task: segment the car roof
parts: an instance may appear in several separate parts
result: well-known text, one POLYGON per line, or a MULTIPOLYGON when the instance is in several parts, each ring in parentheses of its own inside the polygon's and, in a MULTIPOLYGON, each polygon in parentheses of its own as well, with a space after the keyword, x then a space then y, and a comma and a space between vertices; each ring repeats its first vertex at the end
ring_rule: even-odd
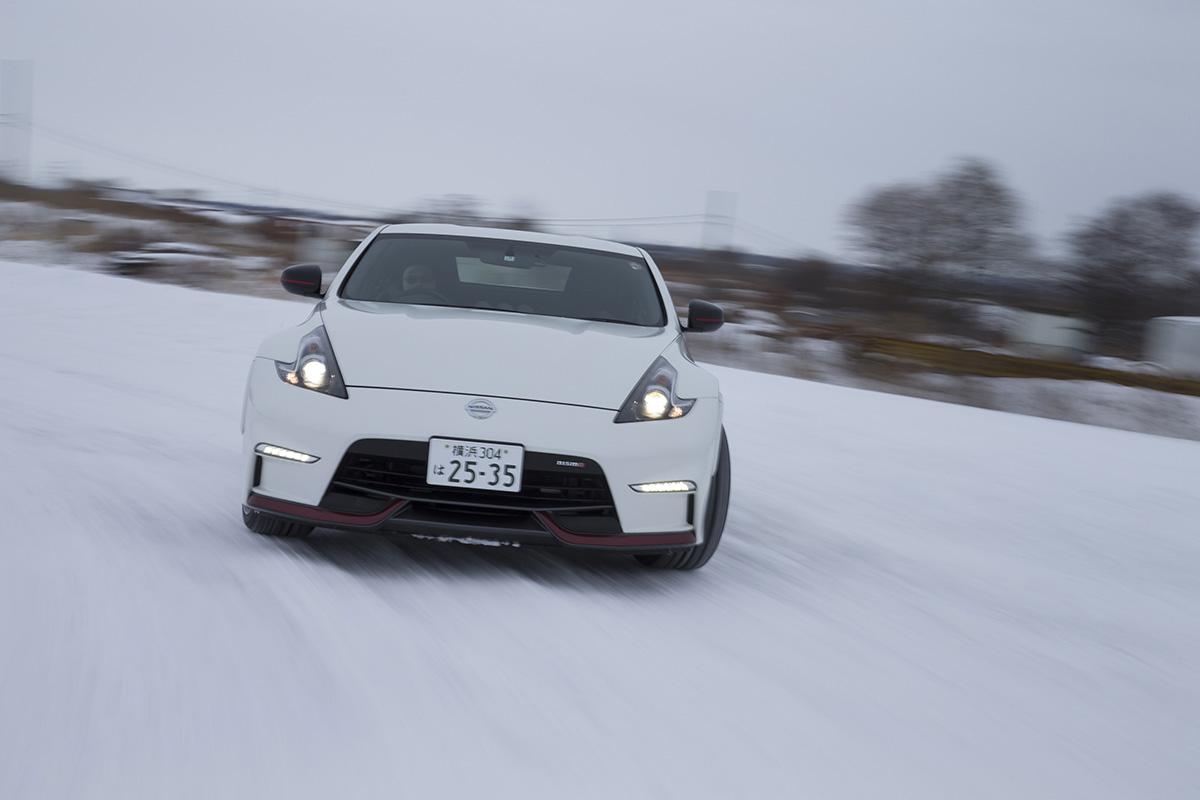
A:
POLYGON ((611 241, 580 236, 569 236, 528 231, 524 230, 444 224, 409 223, 386 225, 380 230, 381 234, 433 235, 498 239, 512 241, 528 242, 606 252, 634 257, 642 257, 642 250, 629 245, 611 241))

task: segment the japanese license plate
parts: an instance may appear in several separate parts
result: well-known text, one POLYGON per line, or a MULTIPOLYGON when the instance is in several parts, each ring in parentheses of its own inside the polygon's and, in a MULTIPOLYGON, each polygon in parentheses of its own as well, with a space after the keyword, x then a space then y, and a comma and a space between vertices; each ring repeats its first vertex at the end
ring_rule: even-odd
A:
POLYGON ((516 445, 452 439, 430 438, 426 482, 433 485, 496 491, 520 492, 524 454, 523 447, 516 445))

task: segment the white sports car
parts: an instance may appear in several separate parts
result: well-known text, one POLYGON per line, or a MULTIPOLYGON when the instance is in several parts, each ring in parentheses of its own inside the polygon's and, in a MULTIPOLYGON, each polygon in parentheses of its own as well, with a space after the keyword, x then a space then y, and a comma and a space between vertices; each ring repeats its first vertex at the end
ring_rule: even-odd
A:
POLYGON ((519 231, 441 225, 394 225, 378 228, 361 243, 324 291, 320 267, 300 264, 282 272, 286 290, 320 300, 302 324, 266 338, 252 363, 244 402, 245 526, 260 534, 303 537, 315 527, 372 530, 474 541, 559 545, 630 553, 647 565, 690 570, 705 565, 719 544, 729 503, 730 461, 717 379, 690 359, 682 332, 714 331, 724 322, 721 308, 701 301, 691 302, 686 327, 678 320, 661 274, 646 250, 616 243, 519 231))

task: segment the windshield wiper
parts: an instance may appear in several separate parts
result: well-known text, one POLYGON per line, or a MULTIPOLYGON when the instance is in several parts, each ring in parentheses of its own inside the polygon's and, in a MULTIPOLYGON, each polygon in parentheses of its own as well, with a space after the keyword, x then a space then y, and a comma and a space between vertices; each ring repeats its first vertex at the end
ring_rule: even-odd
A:
POLYGON ((574 318, 584 321, 590 321, 610 323, 630 325, 638 325, 638 323, 632 322, 627 320, 603 317, 578 317, 574 318))

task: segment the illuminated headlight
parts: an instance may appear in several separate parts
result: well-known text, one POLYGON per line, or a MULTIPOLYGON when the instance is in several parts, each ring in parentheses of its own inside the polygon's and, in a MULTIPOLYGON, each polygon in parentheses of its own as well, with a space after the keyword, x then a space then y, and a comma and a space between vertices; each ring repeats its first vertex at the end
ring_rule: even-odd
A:
POLYGON ((618 423, 674 419, 686 415, 695 404, 695 400, 682 398, 677 395, 675 389, 677 371, 666 359, 659 356, 639 380, 614 419, 618 423))
POLYGON ((643 397, 640 408, 642 415, 649 419, 655 420, 660 419, 667 415, 671 407, 670 399, 664 391, 656 388, 649 391, 643 397))
POLYGON ((633 484, 629 487, 637 492, 644 493, 681 493, 694 492, 696 488, 695 482, 689 481, 665 481, 663 482, 657 482, 633 484))
POLYGON ((306 388, 313 389, 322 389, 328 384, 329 376, 328 370, 324 362, 316 357, 306 361, 301 365, 300 372, 300 378, 306 388))
POLYGON ((275 362, 279 378, 289 384, 343 398, 348 397, 329 339, 323 326, 318 326, 301 339, 297 356, 294 362, 275 362))
POLYGON ((255 448, 255 452, 259 454, 296 462, 305 463, 313 463, 319 460, 319 457, 267 443, 258 443, 255 448))

